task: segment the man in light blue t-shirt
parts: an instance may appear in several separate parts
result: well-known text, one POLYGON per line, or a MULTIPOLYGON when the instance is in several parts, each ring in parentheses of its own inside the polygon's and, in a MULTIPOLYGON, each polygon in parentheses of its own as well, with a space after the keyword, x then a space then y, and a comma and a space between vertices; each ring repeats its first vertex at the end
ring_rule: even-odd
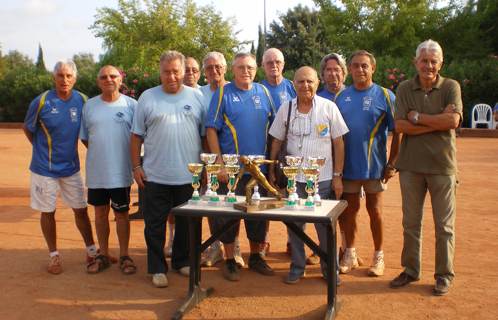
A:
MULTIPOLYGON (((205 135, 204 125, 206 117, 205 99, 200 91, 182 84, 185 70, 185 57, 177 51, 168 51, 161 56, 159 64, 162 85, 147 90, 140 96, 134 116, 130 145, 133 176, 139 187, 145 190, 145 206, 143 216, 145 224, 144 234, 147 246, 148 273, 153 275, 153 284, 157 287, 168 287, 166 275, 168 268, 163 250, 165 245, 166 222, 171 208, 189 200, 193 192, 191 184, 192 176, 187 163, 200 163, 201 143, 201 136, 205 135), (143 136, 144 150, 143 167, 140 163, 140 154, 143 136)), ((189 276, 189 223, 187 217, 175 216, 175 233, 170 268, 184 276, 189 276)))
POLYGON ((117 69, 111 66, 105 66, 99 72, 97 82, 103 93, 87 101, 84 106, 82 114, 82 122, 79 137, 88 149, 86 157, 86 177, 85 182, 88 189, 88 203, 95 207, 95 227, 100 247, 100 253, 87 268, 87 272, 91 274, 99 273, 110 266, 109 251, 109 210, 113 209, 116 220, 116 228, 120 249, 120 268, 123 274, 128 275, 135 273, 136 268, 128 253, 130 233, 129 208, 130 190, 133 180, 130 153, 130 132, 134 113, 137 101, 119 92, 122 81, 121 75, 117 69))
POLYGON ((353 53, 349 59, 348 69, 352 75, 354 84, 337 94, 335 101, 350 131, 345 136, 345 156, 343 176, 344 199, 348 201, 348 206, 340 218, 344 220, 346 243, 346 251, 340 265, 340 273, 347 273, 359 265, 355 247, 355 241, 357 226, 357 218, 360 206, 360 194, 362 186, 366 196, 366 206, 370 219, 370 223, 375 250, 372 264, 368 271, 369 276, 382 276, 385 267, 383 251, 384 223, 382 217, 382 193, 387 187, 388 180, 395 175, 394 163, 398 155, 400 144, 400 135, 395 132, 393 119, 395 98, 392 92, 372 82, 372 76, 376 67, 375 57, 366 51, 362 50, 353 53), (389 158, 387 160, 387 133, 389 129, 393 134, 389 158))
MULTIPOLYGON (((222 154, 257 155, 267 155, 267 131, 275 117, 275 113, 272 101, 266 89, 259 84, 253 82, 257 69, 256 60, 253 54, 243 52, 236 55, 233 60, 232 69, 235 78, 234 82, 219 88, 211 100, 206 125, 206 133, 209 145, 210 151, 218 154, 217 163, 222 164, 222 170, 218 177, 218 181, 222 183, 220 189, 226 188, 228 177, 222 162, 222 154)), ((273 275, 274 272, 259 255, 259 248, 265 237, 265 221, 245 220, 246 231, 250 244, 250 251, 249 268, 254 269, 265 275, 273 275)), ((237 268, 237 263, 233 254, 238 224, 236 226, 224 234, 220 239, 224 244, 226 257, 225 278, 230 281, 238 281, 240 277, 237 268)), ((245 186, 251 179, 251 175, 245 175, 237 186, 236 194, 245 194, 245 186)), ((220 229, 227 223, 226 219, 215 218, 213 222, 213 233, 220 229)), ((261 165, 261 172, 267 173, 267 166, 261 165)))
POLYGON ((78 136, 81 120, 81 111, 87 97, 79 92, 72 89, 77 79, 77 68, 72 60, 59 60, 54 68, 53 78, 56 88, 45 92, 39 96, 30 104, 23 127, 23 131, 33 147, 30 169, 31 173, 31 207, 41 212, 40 223, 42 231, 49 250, 51 262, 48 267, 48 272, 52 274, 60 274, 62 270, 59 253, 57 247, 55 214, 59 187, 62 197, 62 203, 70 206, 73 210, 77 227, 80 232, 87 247, 88 256, 87 261, 92 261, 98 250, 94 242, 91 225, 88 215, 85 197, 83 180, 81 175, 78 152, 78 136))

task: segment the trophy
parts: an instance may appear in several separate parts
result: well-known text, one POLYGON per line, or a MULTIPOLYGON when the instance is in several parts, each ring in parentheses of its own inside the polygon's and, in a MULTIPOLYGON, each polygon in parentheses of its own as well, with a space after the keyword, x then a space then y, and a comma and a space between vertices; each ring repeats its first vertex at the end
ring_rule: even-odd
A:
MULTIPOLYGON (((201 159, 206 165, 213 164, 216 160, 218 155, 217 154, 207 153, 203 153, 199 155, 201 159)), ((212 188, 211 181, 211 174, 207 171, 207 167, 206 166, 207 176, 207 189, 205 193, 202 197, 203 200, 210 200, 210 197, 213 191, 212 192, 211 186, 212 188)))
POLYGON ((315 180, 318 173, 318 167, 303 167, 301 170, 302 172, 307 178, 305 190, 308 194, 308 198, 306 199, 305 206, 305 210, 308 211, 313 211, 315 210, 315 206, 314 199, 312 195, 315 190, 316 186, 315 180))
MULTIPOLYGON (((251 203, 255 205, 259 204, 261 197, 259 191, 259 184, 256 184, 256 186, 254 186, 254 192, 251 198, 251 203)), ((265 160, 265 156, 263 155, 248 155, 249 160, 265 160)))
MULTIPOLYGON (((299 167, 301 164, 303 160, 303 157, 301 156, 293 156, 287 155, 289 156, 285 156, 286 160, 288 166, 295 167, 299 167)), ((300 204, 300 200, 298 194, 295 192, 292 194, 292 199, 290 193, 289 195, 289 199, 290 197, 296 204, 300 204)), ((294 192, 296 189, 296 181, 297 180, 293 179, 293 183, 294 183, 293 188, 294 192)))
POLYGON ((295 200, 293 196, 296 189, 295 188, 295 179, 299 171, 299 167, 295 166, 286 166, 282 168, 284 173, 287 177, 288 181, 287 182, 287 190, 289 193, 286 204, 283 209, 290 210, 297 210, 297 206, 295 200))
POLYGON ((191 173, 193 173, 193 182, 191 183, 194 190, 192 197, 188 202, 190 204, 198 205, 201 201, 200 202, 201 199, 199 195, 198 189, 200 186, 199 180, 199 176, 198 174, 202 172, 203 168, 203 164, 197 163, 190 163, 189 165, 188 163, 188 168, 191 173))
MULTIPOLYGON (((314 157, 310 156, 307 160, 309 166, 318 168, 324 165, 325 163, 326 158, 322 157, 314 157)), ((321 198, 319 194, 319 186, 318 179, 320 174, 320 170, 318 169, 315 179, 315 193, 313 199, 316 206, 321 206, 321 198)))
POLYGON ((217 180, 217 174, 220 173, 221 169, 221 164, 210 164, 206 165, 206 170, 211 179, 210 179, 212 191, 209 201, 209 205, 213 205, 218 206, 219 204, 219 198, 216 192, 219 186, 219 184, 217 180))
POLYGON ((239 161, 239 155, 235 154, 223 154, 222 157, 225 164, 225 172, 229 175, 228 188, 228 192, 227 196, 225 200, 229 203, 233 203, 236 202, 235 190, 234 186, 235 182, 235 175, 239 172, 240 168, 239 161))

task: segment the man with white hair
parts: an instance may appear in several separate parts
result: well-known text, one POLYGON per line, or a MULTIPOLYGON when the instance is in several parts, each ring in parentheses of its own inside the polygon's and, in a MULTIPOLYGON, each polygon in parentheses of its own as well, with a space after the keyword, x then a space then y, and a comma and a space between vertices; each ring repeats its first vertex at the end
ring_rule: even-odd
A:
MULTIPOLYGON (((146 90, 139 98, 132 125, 130 145, 133 176, 139 187, 145 190, 145 204, 143 216, 145 225, 144 235, 147 246, 147 255, 148 273, 153 275, 153 284, 156 288, 169 286, 166 276, 168 266, 164 254, 166 223, 171 208, 188 201, 193 193, 191 173, 186 164, 200 162, 200 153, 202 153, 201 136, 205 135, 204 125, 207 111, 204 98, 199 91, 182 84, 185 72, 185 57, 177 51, 168 51, 160 57, 159 68, 162 85, 146 90), (142 140, 144 144, 143 166, 139 163, 142 140)), ((184 276, 189 276, 189 219, 178 215, 175 219, 175 233, 170 268, 184 276)))
POLYGON ((93 261, 93 257, 97 256, 98 250, 94 242, 90 220, 88 215, 82 176, 80 170, 78 150, 78 135, 80 127, 82 108, 87 99, 85 95, 73 89, 77 76, 77 68, 72 60, 59 60, 54 67, 53 78, 56 88, 45 92, 37 97, 30 105, 22 128, 32 147, 32 157, 30 166, 31 174, 31 208, 41 211, 40 225, 49 249, 51 261, 47 271, 52 274, 58 274, 62 273, 59 254, 56 242, 56 229, 55 212, 59 186, 62 196, 62 203, 71 207, 74 213, 76 225, 82 236, 87 248, 88 262, 93 261))
POLYGON ((420 280, 421 270, 421 249, 423 210, 426 194, 430 191, 436 240, 435 284, 434 295, 444 295, 449 293, 454 276, 453 264, 454 252, 454 224, 456 212, 456 192, 457 184, 456 145, 455 130, 462 121, 462 111, 461 88, 457 81, 439 76, 439 71, 443 63, 443 53, 439 44, 429 39, 418 46, 414 60, 418 73, 414 78, 403 82, 398 86, 394 118, 396 131, 403 134, 400 151, 395 166, 399 171, 402 198, 404 241, 401 263, 405 270, 390 283, 391 288, 401 288, 420 280))
MULTIPOLYGON (((260 82, 269 92, 275 105, 276 113, 282 104, 297 97, 293 82, 283 77, 283 71, 285 64, 283 53, 278 48, 269 48, 263 55, 261 66, 266 71, 267 78, 260 82)), ((270 221, 267 221, 266 226, 266 234, 264 242, 260 245, 260 253, 263 257, 270 252, 269 233, 269 229, 270 221)), ((289 236, 289 230, 287 230, 287 247, 286 252, 290 254, 292 251, 289 236)))

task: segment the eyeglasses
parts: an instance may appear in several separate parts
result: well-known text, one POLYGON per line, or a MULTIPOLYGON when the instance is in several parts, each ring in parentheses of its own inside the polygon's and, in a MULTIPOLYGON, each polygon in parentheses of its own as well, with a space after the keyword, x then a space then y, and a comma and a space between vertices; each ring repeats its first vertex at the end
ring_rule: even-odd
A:
POLYGON ((257 67, 252 66, 244 65, 240 66, 237 66, 236 69, 240 72, 245 72, 247 70, 249 72, 254 72, 256 68, 257 67))
POLYGON ((102 80, 106 80, 107 78, 111 78, 109 79, 113 80, 121 76, 119 75, 111 74, 109 75, 103 75, 99 76, 99 79, 102 80))
POLYGON ((283 64, 285 62, 278 60, 274 61, 269 61, 263 62, 268 66, 273 66, 274 64, 279 65, 283 64))
POLYGON ((199 72, 199 70, 195 68, 191 68, 187 67, 185 69, 185 73, 190 73, 190 72, 195 74, 199 72))
POLYGON ((224 67, 221 65, 211 65, 206 67, 205 66, 205 70, 211 72, 214 70, 218 71, 219 72, 224 67))
POLYGON ((181 70, 162 70, 161 73, 166 76, 170 76, 173 75, 177 76, 181 74, 181 70))

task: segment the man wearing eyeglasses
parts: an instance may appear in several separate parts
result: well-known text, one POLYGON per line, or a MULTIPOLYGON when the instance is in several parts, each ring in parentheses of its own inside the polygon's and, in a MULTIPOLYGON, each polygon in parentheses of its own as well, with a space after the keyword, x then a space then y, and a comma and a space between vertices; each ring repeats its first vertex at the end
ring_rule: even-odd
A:
POLYGON ((192 57, 189 57, 185 59, 185 76, 183 82, 184 85, 194 88, 199 89, 198 85, 198 81, 200 77, 200 68, 199 63, 196 59, 192 57))
POLYGON ((366 196, 366 207, 370 220, 370 224, 375 250, 372 264, 367 273, 370 276, 382 276, 385 267, 383 251, 384 225, 382 214, 382 192, 386 190, 388 180, 395 175, 394 165, 400 148, 400 136, 395 130, 393 121, 395 97, 391 91, 373 83, 372 77, 376 67, 376 62, 374 56, 366 51, 362 50, 353 53, 349 59, 348 69, 353 78, 354 85, 347 88, 336 95, 335 101, 341 112, 350 130, 345 136, 345 156, 343 178, 343 185, 344 189, 343 198, 348 201, 348 206, 341 216, 345 229, 346 251, 340 263, 340 273, 348 273, 359 265, 355 247, 355 243, 357 227, 357 218, 360 207, 360 195, 362 186, 366 196), (389 129, 393 135, 390 150, 389 159, 387 159, 387 134, 389 129))
MULTIPOLYGON (((217 162, 223 166, 221 154, 258 155, 267 155, 267 130, 273 121, 275 113, 271 97, 265 88, 261 85, 253 82, 257 69, 256 60, 253 54, 241 52, 234 57, 232 69, 235 78, 234 82, 218 88, 211 101, 206 122, 206 133, 211 152, 218 154, 217 162)), ((245 220, 245 225, 250 245, 250 251, 249 268, 269 276, 274 274, 274 270, 269 267, 259 254, 259 248, 265 237, 265 221, 245 220)), ((240 278, 237 265, 233 255, 235 237, 238 230, 238 224, 220 238, 225 247, 226 260, 225 271, 225 278, 230 281, 238 281, 240 278)), ((252 177, 248 174, 239 180, 235 194, 245 195, 245 187, 252 177)), ((226 184, 229 178, 223 168, 217 179, 222 184, 220 193, 227 191, 226 184)), ((213 233, 218 230, 228 221, 225 219, 213 219, 213 233)), ((267 165, 261 165, 261 173, 267 173, 267 165)), ((265 195, 265 190, 260 189, 261 195, 265 195)))
POLYGON ((95 227, 100 248, 100 253, 87 268, 87 272, 91 274, 99 273, 110 266, 109 245, 109 212, 112 207, 116 220, 116 228, 120 250, 120 268, 123 274, 128 275, 135 273, 137 269, 129 256, 128 248, 130 235, 129 206, 130 187, 133 183, 131 160, 129 156, 130 152, 130 133, 134 113, 137 101, 119 92, 122 81, 121 75, 117 69, 111 66, 105 66, 99 72, 97 82, 102 94, 91 99, 86 102, 82 114, 82 120, 79 137, 88 149, 86 157, 85 183, 88 190, 88 203, 95 207, 95 227))
MULTIPOLYGON (((289 124, 287 151, 288 155, 298 155, 306 158, 312 156, 325 158, 325 165, 320 169, 319 184, 319 193, 322 199, 340 199, 342 192, 342 174, 344 158, 344 150, 343 135, 347 133, 348 129, 335 103, 316 95, 316 91, 320 82, 316 71, 310 67, 302 67, 295 73, 294 84, 298 97, 290 103, 282 105, 269 132, 273 137, 270 159, 276 159, 277 150, 281 149, 285 135, 288 112, 291 107, 291 113, 289 124)), ((289 284, 296 284, 305 274, 306 259, 304 242, 291 232, 289 235, 292 249, 292 261, 289 274, 284 281, 289 284)), ((306 198, 307 194, 305 190, 307 178, 300 172, 296 178, 297 184, 297 194, 302 198, 306 198)), ((326 227, 320 223, 315 225, 321 248, 326 252, 326 227)), ((273 164, 270 168, 269 181, 274 187, 275 177, 273 164)), ((327 277, 325 260, 321 262, 321 268, 322 274, 327 277)), ((305 223, 295 223, 305 232, 305 223)))
MULTIPOLYGON (((145 224, 144 234, 147 247, 147 272, 153 275, 153 285, 157 287, 168 287, 166 275, 168 268, 164 253, 166 224, 171 207, 179 205, 189 200, 193 192, 191 184, 192 176, 186 164, 200 162, 200 153, 202 153, 201 136, 205 135, 204 125, 207 109, 203 95, 196 89, 183 85, 185 70, 185 57, 177 51, 169 51, 160 56, 159 69, 162 85, 147 90, 140 96, 133 121, 130 145, 133 176, 139 187, 145 190, 145 204, 143 216, 145 224), (140 164, 140 152, 143 136, 144 150, 143 168, 140 164)), ((170 268, 184 276, 189 276, 189 227, 188 218, 177 216, 175 220, 175 233, 170 268)))

